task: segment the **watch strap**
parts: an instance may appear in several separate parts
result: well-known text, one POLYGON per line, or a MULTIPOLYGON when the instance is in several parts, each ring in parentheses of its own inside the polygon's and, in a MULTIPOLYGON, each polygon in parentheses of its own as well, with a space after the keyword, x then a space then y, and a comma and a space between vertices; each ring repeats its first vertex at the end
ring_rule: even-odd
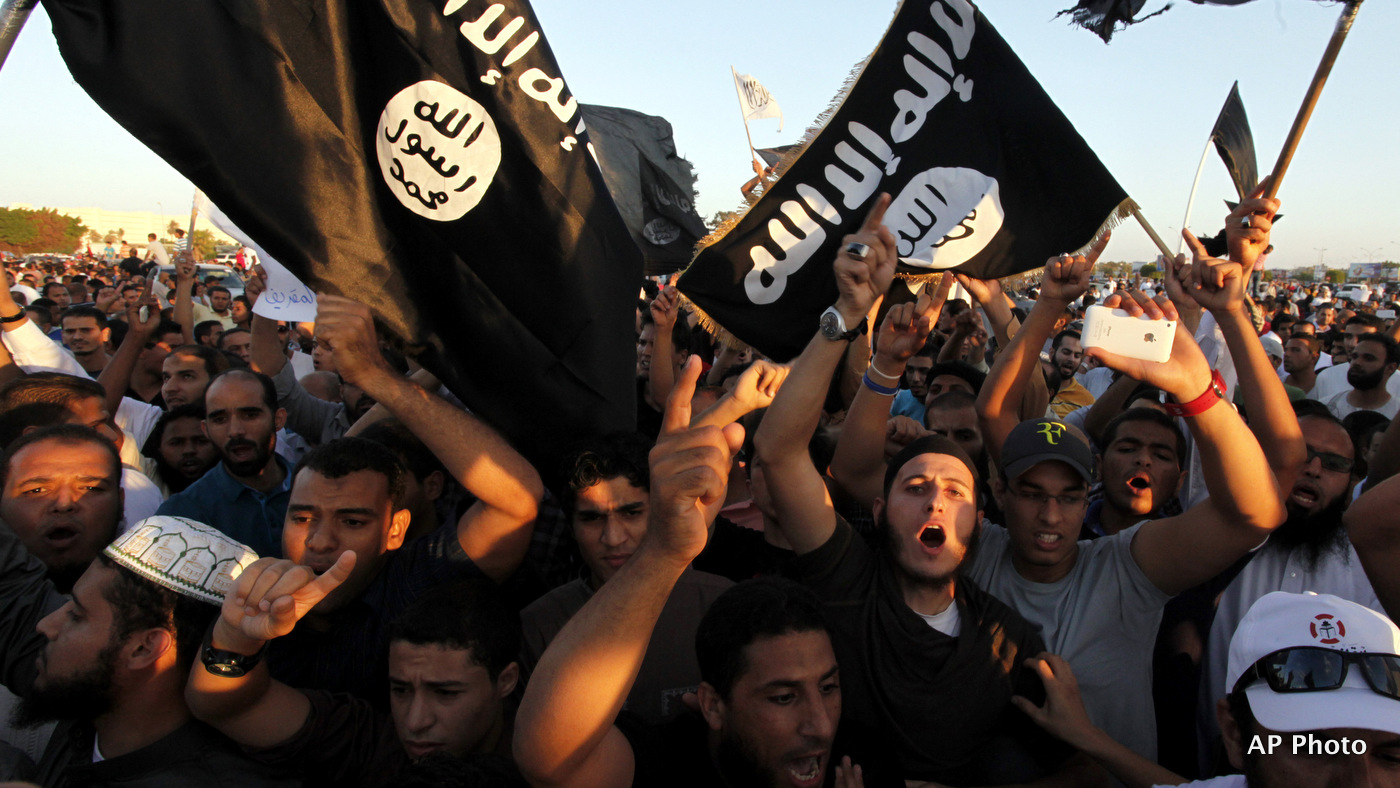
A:
POLYGON ((0 316, 0 324, 11 324, 24 320, 27 314, 27 310, 21 305, 17 314, 9 316, 0 316))
POLYGON ((200 651, 200 658, 205 670, 213 675, 230 678, 237 678, 245 676, 259 664, 266 651, 266 642, 253 654, 247 655, 215 648, 212 643, 214 625, 212 623, 205 635, 200 651))
POLYGON ((1203 413, 1211 407, 1218 401, 1226 399, 1227 389, 1224 381, 1218 370, 1213 369, 1210 384, 1203 394, 1188 402, 1179 404, 1170 402, 1164 403, 1163 407, 1167 414, 1174 417, 1191 417, 1203 413))

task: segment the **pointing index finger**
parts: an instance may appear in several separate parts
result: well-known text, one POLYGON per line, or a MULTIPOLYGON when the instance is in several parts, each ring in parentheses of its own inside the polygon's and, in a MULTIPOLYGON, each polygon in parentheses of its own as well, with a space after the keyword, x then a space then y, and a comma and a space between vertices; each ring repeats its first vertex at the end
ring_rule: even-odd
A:
POLYGON ((883 225, 883 218, 893 198, 887 193, 881 193, 871 208, 861 228, 862 232, 878 233, 879 228, 883 225))
POLYGON ((691 419, 691 402, 701 367, 700 359, 693 354, 686 362, 680 374, 675 381, 666 404, 661 431, 661 435, 670 435, 685 431, 689 428, 691 419))

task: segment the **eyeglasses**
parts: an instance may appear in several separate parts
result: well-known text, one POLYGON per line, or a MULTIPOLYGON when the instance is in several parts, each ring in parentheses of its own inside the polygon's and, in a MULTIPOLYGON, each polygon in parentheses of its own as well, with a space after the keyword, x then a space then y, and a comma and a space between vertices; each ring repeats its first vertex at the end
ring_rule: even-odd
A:
POLYGON ((1041 492, 1022 491, 1012 487, 1008 487, 1009 491, 1016 497, 1022 500, 1033 503, 1042 509, 1052 500, 1056 501, 1060 506, 1066 508, 1085 505, 1088 499, 1086 495, 1052 495, 1041 492))
POLYGON ((1350 664, 1356 664, 1360 667, 1367 684, 1375 693, 1400 701, 1400 655, 1350 652, 1318 647, 1296 647, 1276 651, 1260 659, 1241 675, 1234 688, 1234 692, 1238 692, 1259 678, 1263 678, 1275 693, 1299 693, 1340 689, 1344 685, 1350 664))
POLYGON ((1307 463, 1310 464, 1314 458, 1321 459, 1321 467, 1325 470, 1340 473, 1350 473, 1355 465, 1354 460, 1338 454, 1318 451, 1309 446, 1307 450, 1307 463))

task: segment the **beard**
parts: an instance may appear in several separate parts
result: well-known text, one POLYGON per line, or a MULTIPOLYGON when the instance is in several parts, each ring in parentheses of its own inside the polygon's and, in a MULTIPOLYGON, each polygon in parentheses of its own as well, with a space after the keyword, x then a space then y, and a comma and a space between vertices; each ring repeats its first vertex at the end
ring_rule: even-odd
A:
POLYGON ((1314 514, 1294 509, 1292 502, 1288 504, 1288 519, 1270 535, 1270 542, 1288 551, 1300 551, 1309 570, 1314 570, 1322 559, 1341 551, 1346 543, 1346 534, 1342 517, 1348 501, 1344 493, 1314 514))
POLYGON ((1347 382, 1354 389, 1364 391, 1372 391, 1381 385, 1384 374, 1384 367, 1370 373, 1363 372, 1353 364, 1347 371, 1347 382))
MULTIPOLYGON (((745 740, 726 727, 721 732, 715 755, 716 766, 727 785, 748 788, 776 788, 783 782, 778 774, 760 762, 758 754, 753 751, 745 740)), ((809 737, 804 739, 801 752, 830 748, 832 741, 809 737)))
POLYGON ((10 722, 16 728, 31 728, 57 720, 90 720, 110 710, 113 680, 119 644, 110 644, 98 654, 95 664, 78 674, 57 680, 49 680, 42 688, 36 685, 27 698, 22 698, 12 712, 10 722))
POLYGON ((254 476, 265 467, 272 453, 275 442, 275 432, 264 445, 260 446, 255 442, 245 439, 232 439, 225 444, 221 452, 224 464, 232 476, 254 476), (240 461, 234 461, 228 457, 233 450, 245 446, 253 448, 254 454, 251 459, 240 461))
POLYGON ((963 567, 969 565, 975 557, 981 534, 981 523, 975 526, 955 567, 945 573, 940 574, 918 573, 910 571, 901 561, 900 557, 907 546, 891 538, 890 524, 886 516, 886 512, 882 511, 876 522, 879 539, 884 542, 884 552, 888 555, 897 574, 913 585, 935 591, 942 591, 959 578, 963 567))

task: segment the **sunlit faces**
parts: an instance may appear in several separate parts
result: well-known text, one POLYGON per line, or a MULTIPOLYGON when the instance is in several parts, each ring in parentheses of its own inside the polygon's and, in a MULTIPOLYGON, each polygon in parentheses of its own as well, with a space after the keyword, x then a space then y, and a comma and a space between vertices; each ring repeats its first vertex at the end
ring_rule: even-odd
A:
POLYGON ((1076 373, 1083 356, 1082 344, 1079 339, 1071 336, 1065 336, 1061 340, 1053 355, 1053 362, 1059 372, 1061 379, 1067 381, 1076 373))
POLYGON ((162 384, 161 393, 168 409, 202 401, 210 381, 210 377, 203 360, 197 356, 175 353, 166 357, 161 366, 162 384))
POLYGON ((218 450, 205 434, 198 418, 192 416, 172 420, 165 425, 159 446, 159 451, 164 464, 188 482, 192 482, 203 476, 219 459, 218 450))
POLYGON ((208 293, 209 303, 212 310, 222 315, 229 310, 231 301, 231 294, 225 289, 221 287, 219 288, 210 288, 208 293))
POLYGON ((914 356, 907 361, 904 373, 909 392, 921 402, 928 392, 928 376, 934 364, 932 357, 914 356))
POLYGON ((378 572, 385 554, 402 546, 411 517, 407 509, 395 511, 389 492, 389 480, 384 474, 369 470, 354 471, 339 478, 329 478, 310 468, 304 468, 294 478, 282 536, 284 557, 311 568, 319 574, 330 568, 346 550, 356 552, 356 563, 349 578, 316 606, 315 611, 323 614, 339 609, 359 596, 378 572))
MULTIPOLYGON (((1285 503, 1290 513, 1317 514, 1350 490, 1353 480, 1350 472, 1329 470, 1323 466, 1323 456, 1311 456, 1303 464, 1285 503)), ((1322 418, 1303 417, 1298 420, 1309 455, 1334 455, 1354 461, 1354 445, 1345 429, 1338 424, 1322 418)))
POLYGON ((63 342, 76 355, 82 356, 96 353, 101 350, 110 337, 110 329, 99 327, 97 319, 90 316, 71 315, 62 319, 61 323, 63 342))
POLYGON ((1317 357, 1307 340, 1294 338, 1289 340, 1285 346, 1283 363, 1285 371, 1290 374, 1297 374, 1304 373, 1314 368, 1317 362, 1317 357))
POLYGON ((1100 466, 1104 494, 1109 504, 1120 511, 1141 517, 1147 517, 1158 511, 1175 493, 1180 483, 1182 470, 1177 451, 1178 434, 1165 426, 1154 422, 1134 420, 1120 423, 1113 441, 1104 449, 1100 466))
POLYGON ((910 459, 896 473, 886 499, 876 499, 874 509, 875 519, 888 529, 887 539, 897 571, 905 582, 921 586, 947 586, 975 542, 974 534, 980 522, 973 473, 960 459, 945 454, 923 454, 910 459))
POLYGON ((417 759, 439 751, 457 757, 494 750, 504 729, 503 701, 515 688, 520 670, 515 663, 508 665, 493 682, 487 669, 475 661, 471 651, 439 644, 415 644, 396 640, 391 643, 389 654, 389 685, 391 714, 400 740, 410 758, 417 759))
POLYGON ((648 491, 634 485, 623 475, 602 481, 578 492, 573 517, 573 529, 583 560, 589 571, 591 585, 596 589, 608 580, 628 561, 639 546, 647 530, 648 491))
POLYGON ((120 483, 120 465, 109 450, 91 442, 47 439, 26 446, 9 458, 3 497, 0 501, 0 516, 30 552, 55 573, 69 575, 67 582, 80 575, 101 549, 111 542, 122 515, 123 498, 120 483))
POLYGON ((221 336, 219 342, 220 349, 230 352, 246 363, 250 363, 251 353, 251 332, 239 330, 224 332, 221 336))
POLYGON ((790 786, 794 788, 814 788, 824 783, 832 744, 841 715, 841 696, 836 659, 828 635, 823 631, 804 631, 757 639, 744 648, 745 672, 735 680, 728 698, 721 698, 709 684, 701 687, 701 708, 710 728, 719 732, 719 751, 715 754, 727 778, 736 785, 790 786))
POLYGON ((1350 366, 1347 371, 1347 381, 1354 389, 1362 391, 1371 391, 1381 386, 1386 382, 1388 373, 1393 373, 1396 367, 1388 362, 1386 346, 1382 342, 1363 338, 1356 342, 1350 356, 1350 366))
POLYGON ((999 499, 1006 517, 1013 555, 1013 564, 1021 575, 1036 582, 1052 582, 1067 574, 1077 557, 1077 540, 1087 507, 1088 483, 1070 465, 1056 461, 1040 462, 1017 477, 999 485, 999 499))
POLYGON ((251 477, 264 469, 271 460, 276 443, 276 432, 281 429, 285 420, 285 410, 271 411, 263 399, 263 387, 256 379, 244 374, 224 376, 209 386, 206 396, 206 415, 204 426, 206 434, 216 447, 229 473, 235 476, 251 477))

